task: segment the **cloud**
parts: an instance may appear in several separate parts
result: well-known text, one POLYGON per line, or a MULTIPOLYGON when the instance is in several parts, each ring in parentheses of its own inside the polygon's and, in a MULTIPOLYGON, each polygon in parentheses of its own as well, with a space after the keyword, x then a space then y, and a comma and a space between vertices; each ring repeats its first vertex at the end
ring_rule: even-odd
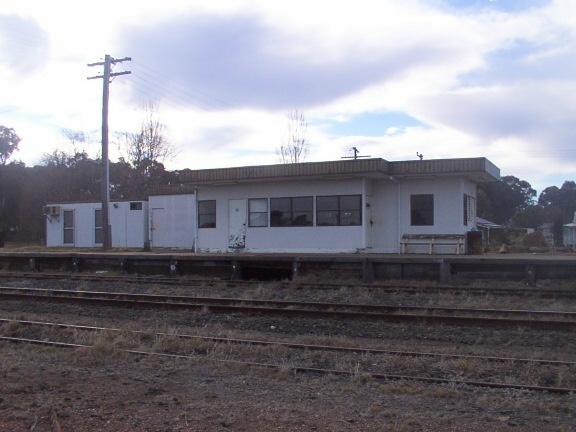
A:
POLYGON ((1 67, 7 68, 12 73, 16 76, 29 75, 39 71, 45 66, 49 59, 50 50, 49 37, 36 20, 15 15, 4 15, 0 14, 0 51, 3 55, 1 67))
MULTIPOLYGON (((149 25, 125 28, 121 37, 121 52, 128 53, 136 61, 169 72, 171 79, 188 83, 216 100, 225 101, 234 107, 257 107, 275 110, 324 104, 384 81, 392 79, 415 67, 431 63, 449 55, 445 46, 440 46, 430 41, 403 41, 396 44, 382 41, 382 50, 366 53, 366 47, 360 44, 351 52, 345 45, 337 55, 334 50, 327 50, 323 38, 315 39, 313 35, 306 41, 306 49, 299 49, 305 37, 301 34, 286 33, 283 29, 270 27, 262 16, 254 14, 218 15, 201 15, 189 14, 149 25)), ((149 90, 159 97, 167 94, 170 83, 157 82, 149 90)))

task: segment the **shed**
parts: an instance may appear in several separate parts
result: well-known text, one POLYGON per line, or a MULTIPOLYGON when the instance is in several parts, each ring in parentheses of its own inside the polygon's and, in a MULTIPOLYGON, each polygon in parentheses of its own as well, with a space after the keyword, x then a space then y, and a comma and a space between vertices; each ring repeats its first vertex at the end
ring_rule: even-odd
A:
MULTIPOLYGON (((44 206, 43 211, 46 221, 46 245, 50 247, 101 247, 103 238, 101 204, 97 202, 84 202, 82 203, 55 203, 44 206)), ((143 247, 148 238, 148 201, 112 201, 110 207, 110 221, 112 241, 112 246, 117 248, 130 247, 143 247)))
POLYGON ((563 242, 564 246, 572 247, 576 247, 576 211, 573 218, 573 222, 563 225, 563 242))

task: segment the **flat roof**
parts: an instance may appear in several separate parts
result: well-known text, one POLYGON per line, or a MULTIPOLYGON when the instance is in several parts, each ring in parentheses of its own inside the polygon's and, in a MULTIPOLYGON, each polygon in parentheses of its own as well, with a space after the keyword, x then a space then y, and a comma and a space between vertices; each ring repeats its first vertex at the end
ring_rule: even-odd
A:
POLYGON ((192 186, 233 184, 271 180, 315 179, 364 178, 386 179, 392 177, 400 179, 445 176, 463 176, 476 183, 500 180, 500 170, 485 157, 472 158, 422 160, 390 162, 380 158, 368 158, 333 161, 296 163, 208 169, 194 170, 185 169, 179 172, 179 184, 158 187, 153 189, 152 194, 174 194, 192 191, 192 186))

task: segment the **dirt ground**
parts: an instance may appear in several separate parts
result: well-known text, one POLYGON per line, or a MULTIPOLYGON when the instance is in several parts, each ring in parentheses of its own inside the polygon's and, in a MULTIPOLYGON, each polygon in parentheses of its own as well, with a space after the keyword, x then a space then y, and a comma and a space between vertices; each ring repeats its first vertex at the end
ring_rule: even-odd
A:
POLYGON ((576 431, 574 404, 576 397, 507 390, 482 389, 463 386, 421 384, 405 381, 378 381, 365 376, 347 377, 295 374, 289 370, 270 370, 212 361, 144 357, 103 351, 96 353, 81 349, 60 349, 0 342, 0 431, 111 431, 463 431, 576 431))

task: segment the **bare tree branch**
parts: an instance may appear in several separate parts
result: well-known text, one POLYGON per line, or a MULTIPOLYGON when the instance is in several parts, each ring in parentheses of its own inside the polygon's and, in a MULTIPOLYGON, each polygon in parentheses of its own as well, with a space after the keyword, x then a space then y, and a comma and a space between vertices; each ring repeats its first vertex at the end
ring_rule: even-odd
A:
POLYGON ((308 143, 306 139, 306 134, 308 125, 302 112, 297 109, 292 109, 287 115, 287 137, 277 150, 277 155, 280 163, 286 164, 304 162, 309 154, 308 143))

